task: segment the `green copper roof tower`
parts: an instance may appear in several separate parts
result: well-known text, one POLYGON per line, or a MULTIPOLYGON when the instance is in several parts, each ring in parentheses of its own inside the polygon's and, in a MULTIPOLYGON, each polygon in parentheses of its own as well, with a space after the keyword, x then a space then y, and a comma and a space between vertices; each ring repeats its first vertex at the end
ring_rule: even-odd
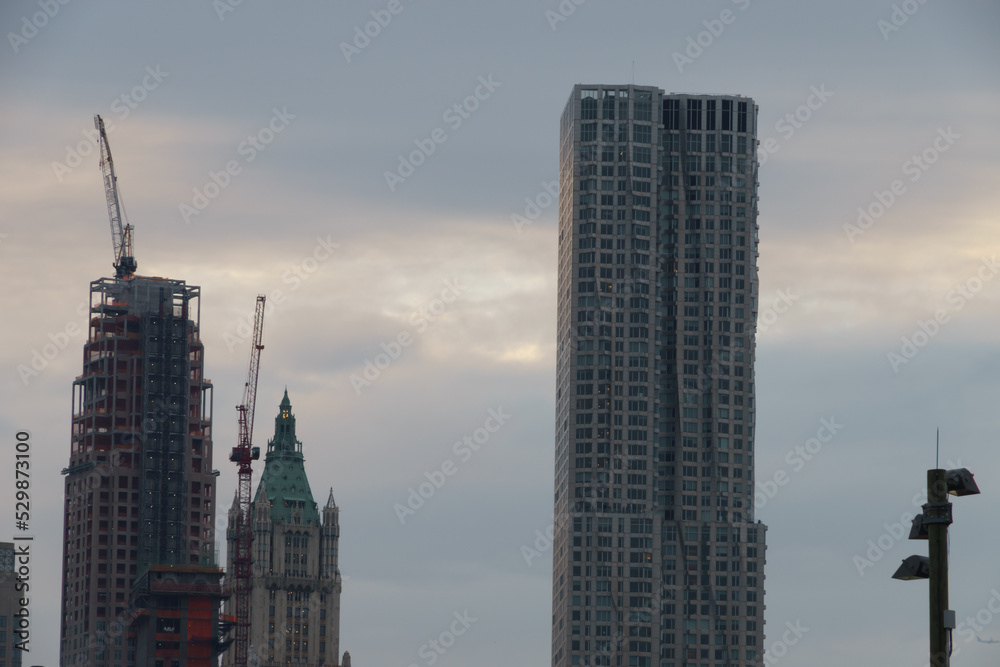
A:
MULTIPOLYGON (((324 506, 316 507, 304 466, 303 446, 296 436, 296 418, 286 389, 275 420, 274 436, 268 441, 264 467, 251 508, 252 548, 252 572, 250 588, 250 644, 256 647, 262 665, 324 665, 328 667, 350 667, 350 653, 340 654, 339 628, 342 579, 339 567, 339 509, 335 504, 332 487, 324 506), (302 639, 275 640, 277 608, 288 621, 287 631, 291 631, 293 617, 297 628, 301 625, 302 639), (318 624, 308 633, 309 621, 318 624)), ((228 565, 233 568, 236 549, 236 527, 239 523, 239 507, 235 501, 228 512, 228 565)), ((229 651, 223 657, 220 667, 235 667, 235 652, 229 651)), ((313 475, 327 475, 333 471, 330 467, 320 469, 314 466, 313 475)))
POLYGON ((268 443, 264 470, 256 492, 254 502, 260 499, 262 491, 271 504, 270 515, 276 522, 294 524, 319 524, 319 514, 306 476, 301 442, 295 436, 295 418, 286 388, 276 419, 274 435, 268 443))

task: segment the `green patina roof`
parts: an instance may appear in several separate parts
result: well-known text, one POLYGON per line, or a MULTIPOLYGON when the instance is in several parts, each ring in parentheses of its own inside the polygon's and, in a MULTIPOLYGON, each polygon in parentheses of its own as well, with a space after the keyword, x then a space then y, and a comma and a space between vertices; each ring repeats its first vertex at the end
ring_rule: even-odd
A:
POLYGON ((293 523, 293 510, 301 510, 301 524, 319 523, 319 516, 304 469, 304 459, 301 446, 295 435, 295 418, 291 411, 291 405, 286 388, 275 422, 275 435, 268 443, 264 470, 253 501, 258 501, 263 490, 271 506, 270 515, 274 523, 293 523))

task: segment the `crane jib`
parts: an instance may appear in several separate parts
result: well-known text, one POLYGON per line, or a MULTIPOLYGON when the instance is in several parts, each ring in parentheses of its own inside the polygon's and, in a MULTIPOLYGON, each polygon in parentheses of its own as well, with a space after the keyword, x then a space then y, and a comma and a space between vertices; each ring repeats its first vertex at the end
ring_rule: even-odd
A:
POLYGON ((134 274, 137 267, 133 251, 133 228, 126 220, 124 226, 121 221, 125 218, 117 185, 117 178, 115 172, 109 143, 103 120, 100 116, 96 115, 94 120, 99 136, 101 158, 100 167, 102 171, 112 237, 115 269, 117 278, 129 278, 134 274))

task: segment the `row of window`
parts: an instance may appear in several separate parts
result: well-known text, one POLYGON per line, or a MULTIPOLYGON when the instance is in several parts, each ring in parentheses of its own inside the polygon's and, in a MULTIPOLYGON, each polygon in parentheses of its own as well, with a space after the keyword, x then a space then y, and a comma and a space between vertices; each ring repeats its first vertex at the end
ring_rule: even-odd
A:
MULTIPOLYGON (((681 657, 686 660, 682 663, 677 663, 672 660, 660 661, 658 667, 706 667, 706 663, 688 662, 696 659, 709 660, 709 649, 698 650, 691 648, 686 648, 681 651, 681 657)), ((586 655, 572 654, 569 663, 575 667, 579 666, 610 667, 612 663, 611 655, 586 655)), ((757 651, 748 649, 743 652, 737 650, 715 649, 714 654, 714 660, 719 661, 730 660, 734 664, 739 660, 741 655, 745 655, 745 659, 752 664, 757 664, 757 651)), ((629 656, 628 667, 656 667, 647 656, 629 656)), ((676 658, 673 648, 663 647, 660 654, 660 658, 676 658)), ((556 654, 556 661, 561 657, 561 651, 556 654)))
MULTIPOLYGON (((623 223, 613 224, 602 222, 598 228, 597 223, 585 223, 579 225, 579 235, 597 234, 599 228, 601 235, 607 236, 616 235, 620 236, 630 233, 637 236, 650 236, 650 225, 632 223, 631 226, 623 223)), ((577 247, 584 249, 597 247, 597 242, 595 238, 579 238, 577 247), (590 245, 579 245, 582 242, 590 245)), ((609 243, 611 239, 602 239, 601 249, 613 249, 609 243)), ((624 249, 624 245, 615 244, 618 249, 624 249)))
MULTIPOLYGON (((605 309, 617 308, 622 309, 626 308, 625 297, 598 296, 579 295, 576 308, 583 309, 598 307, 605 309)), ((717 301, 721 304, 735 303, 745 305, 745 294, 740 292, 719 291, 717 301)), ((592 276, 596 269, 600 278, 606 278, 604 267, 582 267, 577 270, 582 277, 592 276)), ((649 309, 649 299, 633 297, 628 301, 628 307, 634 309, 649 309)), ((677 301, 678 292, 663 289, 660 300, 667 303, 677 301)), ((699 302, 698 292, 685 291, 682 299, 686 303, 699 302)), ((633 293, 642 293, 650 287, 645 283, 635 283, 631 285, 633 293)), ((715 302, 716 292, 706 291, 703 295, 704 302, 715 302)), ((732 279, 724 276, 718 281, 728 289, 731 289, 732 279)), ((685 283, 697 286, 700 276, 685 278, 685 283)), ((705 286, 714 286, 714 277, 704 277, 705 286)), ((744 279, 736 279, 739 290, 745 283, 744 279)), ((685 339, 695 338, 694 342, 684 344, 697 345, 697 337, 685 336, 685 339)), ((611 351, 610 346, 597 348, 600 350, 611 351)), ((751 305, 756 306, 755 298, 751 296, 751 305)), ((625 351, 616 347, 615 351, 625 351)), ((588 315, 587 320, 593 320, 588 315)), ((605 344, 610 341, 600 341, 605 344)), ((590 343, 594 341, 580 341, 590 343)))
POLYGON ((627 180, 595 179, 585 179, 580 181, 578 189, 582 191, 598 190, 607 192, 612 191, 622 191, 633 190, 637 192, 651 192, 652 182, 643 180, 633 180, 630 184, 627 180))
MULTIPOLYGON (((604 607, 615 608, 652 609, 654 598, 640 595, 622 596, 609 595, 570 595, 571 606, 599 608, 604 607)), ((727 609, 735 616, 741 616, 741 605, 718 605, 685 603, 681 605, 685 616, 696 615, 711 615, 714 606, 714 615, 721 616, 727 615, 727 609)), ((716 577, 716 586, 729 586, 740 589, 740 577, 720 575, 716 577)), ((665 615, 677 615, 677 605, 673 603, 661 603, 660 612, 665 615)), ((757 604, 750 604, 745 607, 745 616, 757 616, 757 604)), ((746 591, 747 602, 757 602, 757 591, 746 591)), ((739 590, 728 591, 738 597, 739 590)), ((665 579, 676 575, 664 575, 665 579)), ((703 580, 709 575, 703 575, 703 580)), ((693 578, 693 575, 686 575, 693 578)))
MULTIPOLYGON (((630 255, 623 253, 602 252, 598 255, 595 251, 579 252, 577 259, 579 278, 598 277, 607 280, 624 278, 624 268, 619 268, 616 273, 611 266, 597 267, 578 266, 581 264, 607 264, 648 266, 650 262, 650 254, 632 252, 630 255)), ((718 260, 733 260, 733 248, 689 247, 684 248, 683 259, 716 259, 716 250, 718 250, 718 260)), ((724 262, 719 264, 719 273, 732 275, 735 267, 735 275, 745 275, 745 251, 736 249, 736 265, 724 262)), ((661 259, 675 259, 679 257, 678 249, 668 244, 660 248, 659 255, 661 259)), ((639 250, 649 250, 649 241, 633 239, 632 248, 639 250)), ((602 285, 600 290, 588 289, 579 291, 599 291, 607 293, 613 292, 613 285, 602 285)), ((666 301, 675 301, 670 291, 665 290, 662 298, 666 301)), ((714 266, 705 264, 705 273, 714 273, 714 266)), ((630 305, 631 308, 649 308, 648 302, 644 305, 630 305)), ((742 237, 737 237, 738 244, 743 246, 742 237)), ((699 269, 692 273, 702 273, 699 269)), ((624 307, 624 302, 617 306, 624 307)), ((586 241, 595 239, 580 239, 586 241)), ((607 302, 608 308, 612 304, 607 302)))
MULTIPOLYGON (((601 115, 604 119, 615 119, 616 107, 617 109, 618 117, 624 120, 629 118, 629 91, 625 89, 618 90, 610 89, 602 92, 600 103, 601 115)), ((635 120, 652 121, 652 91, 646 90, 637 90, 633 108, 635 120)), ((596 119, 598 115, 598 91, 594 89, 583 89, 581 93, 581 119, 596 119)))
MULTIPOLYGON (((575 424, 607 424, 612 423, 616 425, 623 425, 623 420, 625 416, 620 414, 612 415, 602 412, 597 413, 583 412, 579 412, 576 416, 575 424), (614 417, 614 422, 611 421, 611 417, 614 417)), ((629 414, 627 422, 629 426, 648 426, 648 419, 647 415, 639 414, 629 414)), ((648 408, 643 408, 643 410, 648 410, 648 408)))
MULTIPOLYGON (((617 414, 580 412, 576 414, 575 425, 587 425, 591 424, 623 426, 627 416, 627 426, 648 426, 648 416, 643 414, 617 414)), ((705 420, 699 430, 697 422, 682 421, 681 433, 711 433, 713 429, 713 422, 705 420)), ((717 433, 727 433, 732 425, 734 435, 742 435, 743 423, 715 422, 717 433)), ((676 422, 664 420, 661 432, 666 433, 676 432, 676 422)), ((698 452, 686 451, 682 453, 684 462, 696 461, 698 452)), ((728 408, 719 408, 716 419, 730 419, 728 408)), ((697 418, 697 408, 685 408, 685 417, 697 418)), ((662 461, 674 461, 674 452, 663 452, 661 457, 662 461)), ((744 419, 743 411, 734 409, 732 419, 739 421, 744 419)), ((637 434, 633 437, 631 432, 629 439, 635 441, 643 441, 647 439, 644 430, 641 435, 637 434)), ((702 462, 711 462, 712 451, 702 451, 702 462)), ((748 422, 753 423, 753 412, 746 417, 748 422)), ((728 462, 728 456, 718 458, 719 462, 728 462)), ((598 439, 606 429, 598 428, 598 439)), ((741 463, 741 457, 736 456, 734 462, 741 463)), ((719 440, 729 440, 726 436, 719 440)), ((577 433, 582 431, 578 428, 577 433)))
MULTIPOLYGON (((684 152, 691 153, 727 153, 739 155, 749 155, 751 144, 746 135, 720 134, 711 133, 705 134, 692 132, 685 135, 684 152)), ((627 122, 617 125, 605 123, 600 126, 600 141, 606 143, 629 143, 627 122)), ((632 124, 632 144, 652 144, 652 126, 643 124, 632 124)), ((666 152, 682 152, 680 133, 661 133, 660 145, 666 152)), ((583 123, 581 127, 580 142, 592 142, 598 140, 598 123, 583 123)))
MULTIPOLYGON (((709 619, 683 619, 683 631, 700 631, 705 632, 713 629, 717 632, 740 632, 741 619, 721 619, 714 619, 713 628, 709 627, 710 623, 709 619)), ((573 625, 571 629, 571 636, 613 636, 613 627, 617 628, 618 636, 623 636, 625 629, 621 626, 601 625, 573 625)), ((652 637, 652 627, 639 625, 628 626, 628 637, 652 637)), ((666 630, 678 629, 675 618, 662 618, 660 628, 666 630)), ((758 625, 757 620, 748 620, 742 623, 746 632, 756 632, 758 625)), ((720 591, 724 596, 727 591, 720 591)))
POLYGON ((620 429, 602 428, 582 427, 575 430, 575 437, 578 439, 611 439, 619 441, 627 440, 631 442, 643 442, 648 440, 648 431, 640 429, 620 429))
MULTIPOLYGON (((685 172, 709 172, 714 179, 714 174, 721 174, 723 178, 732 178, 731 174, 750 174, 757 163, 752 158, 736 157, 729 155, 677 155, 664 152, 660 155, 659 166, 669 172, 680 172, 683 163, 685 172)), ((582 140, 593 142, 588 144, 582 144, 579 149, 579 162, 626 163, 630 162, 639 165, 655 164, 652 149, 644 146, 630 145, 596 144, 596 126, 594 126, 594 139, 590 139, 590 134, 582 135, 582 140)), ((739 176, 737 180, 746 180, 739 176)), ((597 165, 585 165, 589 167, 597 165)))
POLYGON ((749 102, 739 101, 727 100, 713 100, 687 99, 685 103, 684 126, 681 125, 681 99, 663 99, 662 125, 668 130, 714 130, 748 132, 749 102), (735 128, 734 125, 734 109, 735 111, 735 128))
MULTIPOLYGON (((713 188, 717 186, 727 189, 718 191, 718 201, 732 201, 733 187, 737 190, 736 202, 745 204, 747 179, 739 176, 704 174, 684 174, 683 183, 686 188, 713 188)), ((660 182, 662 188, 679 188, 681 183, 680 174, 668 174, 661 175, 660 182)), ((650 167, 632 166, 632 176, 639 179, 648 179, 652 177, 650 167)), ((587 164, 579 167, 579 174, 582 179, 588 176, 597 176, 597 164, 587 164)), ((660 199, 671 200, 680 200, 680 191, 664 189, 660 189, 660 199)), ((602 165, 600 175, 604 178, 611 178, 617 174, 614 165, 602 165)), ((618 179, 628 176, 628 165, 618 165, 617 170, 618 179)), ((715 197, 705 194, 705 201, 716 201, 715 197)), ((597 189, 596 186, 588 189, 597 189)))
MULTIPOLYGON (((629 172, 627 165, 618 165, 617 172, 613 165, 601 165, 601 177, 627 177, 629 172)), ((632 167, 631 173, 633 177, 637 178, 648 179, 652 178, 652 172, 650 167, 644 167, 636 165, 632 167)), ((579 166, 579 175, 582 177, 598 175, 596 164, 590 164, 579 166)))
MULTIPOLYGON (((713 569, 717 572, 739 572, 740 570, 742 561, 738 560, 729 561, 725 560, 718 560, 714 561, 715 568, 710 568, 711 562, 706 560, 701 561, 685 560, 683 563, 683 569, 689 571, 709 571, 713 569)), ((665 559, 662 564, 662 570, 677 570, 677 561, 673 559, 665 559)), ((749 560, 743 563, 747 572, 756 572, 758 565, 756 561, 749 560)), ((756 593, 751 592, 747 594, 747 601, 756 601, 756 593)))
MULTIPOLYGON (((599 456, 595 458, 589 457, 576 457, 574 467, 579 469, 596 468, 602 470, 610 470, 612 458, 599 456)), ((640 459, 624 459, 628 470, 646 470, 648 461, 645 457, 640 459)), ((615 470, 623 470, 623 459, 616 456, 613 460, 615 470)), ((615 473, 610 481, 616 484, 622 484, 622 474, 615 473)), ((605 472, 596 474, 594 479, 599 482, 608 480, 605 472)), ((577 450, 586 447, 588 452, 592 443, 577 442, 577 450)), ((598 449, 607 448, 607 443, 598 443, 598 449)), ((629 449, 645 447, 645 445, 630 445, 629 449)), ((592 481, 588 478, 580 481, 592 481)), ((620 449, 620 444, 615 446, 620 449)))
MULTIPOLYGON (((298 634, 309 635, 309 627, 308 623, 288 623, 283 626, 277 626, 275 621, 271 620, 269 624, 269 633, 282 632, 282 630, 287 634, 298 634)), ((294 618, 304 620, 308 620, 308 609, 302 608, 294 608, 294 618)), ((286 607, 286 618, 293 618, 293 607, 286 607)), ((269 617, 275 617, 275 608, 272 604, 269 609, 269 617)), ((320 625, 320 635, 325 637, 326 631, 326 625, 320 625)), ((320 609, 320 619, 325 620, 326 616, 325 609, 320 609)))
MULTIPOLYGON (((753 146, 747 135, 735 135, 727 133, 717 134, 713 133, 689 132, 685 134, 684 148, 685 152, 706 152, 713 153, 717 152, 750 155, 750 150, 753 146)), ((661 146, 665 151, 676 152, 681 152, 681 133, 671 132, 663 132, 661 136, 661 146)))
MULTIPOLYGON (((616 499, 647 500, 647 490, 643 488, 627 488, 623 491, 619 486, 576 486, 572 497, 579 500, 592 498, 601 499, 616 499)), ((712 497, 716 499, 715 506, 719 508, 729 508, 729 496, 701 496, 701 507, 712 507, 712 497)), ((664 507, 674 506, 676 497, 671 494, 656 496, 657 504, 664 507)), ((594 475, 596 484, 608 484, 607 473, 594 473, 578 472, 575 476, 584 478, 589 474, 594 475)), ((682 505, 689 507, 698 507, 698 495, 681 495, 682 505)), ((718 476, 728 478, 729 467, 719 465, 716 469, 718 476)), ((742 509, 743 503, 741 496, 733 496, 733 509, 742 509)), ((735 479, 743 479, 743 469, 735 467, 731 470, 735 479)), ((697 476, 697 466, 684 466, 692 470, 691 476, 697 476)), ((707 517, 704 521, 711 521, 711 511, 706 511, 707 517)), ((582 479, 575 483, 590 483, 590 480, 582 479)), ((748 467, 746 478, 750 479, 751 471, 748 467)), ((715 477, 710 471, 706 476, 715 477)), ((717 521, 725 520, 717 517, 717 521)))
MULTIPOLYGON (((684 197, 685 201, 711 201, 730 202, 734 201, 733 195, 733 191, 729 190, 695 189, 689 189, 684 191, 684 197)), ((664 190, 660 192, 660 199, 671 200, 678 200, 680 197, 680 191, 676 190, 664 190)), ((742 191, 736 191, 735 201, 738 203, 746 203, 746 192, 742 191)))
MULTIPOLYGON (((600 141, 614 143, 612 142, 625 143, 629 142, 629 123, 624 122, 617 125, 617 133, 615 123, 603 123, 600 127, 600 141)), ((632 125, 632 143, 652 144, 652 126, 647 124, 636 123, 632 125)), ((580 138, 582 142, 597 141, 598 133, 598 123, 582 123, 580 138)))
MULTIPOLYGON (((608 488, 602 487, 591 489, 587 487, 576 487, 573 498, 609 498, 608 488)), ((712 499, 715 498, 715 506, 721 508, 729 508, 730 496, 726 495, 709 496, 701 496, 701 507, 713 507, 712 499)), ((669 495, 659 495, 657 499, 657 504, 663 507, 673 506, 677 496, 669 495)), ((683 504, 692 507, 698 507, 698 495, 681 495, 683 504)), ((634 491, 636 496, 630 500, 646 500, 646 495, 644 489, 626 489, 626 493, 634 491)), ((742 509, 744 499, 742 495, 732 496, 733 509, 742 509)), ((610 488, 610 498, 621 499, 623 491, 619 488, 610 488)), ((624 547, 623 540, 619 539, 619 547, 624 547)), ((705 521, 711 521, 711 511, 707 511, 709 518, 705 521)), ((599 537, 597 546, 603 546, 599 537)), ((724 521, 724 518, 716 518, 716 521, 724 521)), ((611 546, 610 538, 606 546, 611 546)), ((598 473, 598 475, 605 475, 608 473, 598 473)), ((589 537, 586 543, 590 543, 589 537)))
POLYGON ((622 145, 605 144, 601 145, 596 144, 596 124, 594 130, 594 139, 590 139, 591 143, 582 145, 579 150, 579 161, 584 162, 625 163, 630 162, 638 165, 655 164, 653 157, 653 148, 644 146, 622 145))
POLYGON ((684 171, 691 172, 734 173, 738 174, 749 173, 750 168, 756 163, 751 159, 739 157, 735 159, 729 156, 695 155, 684 155, 682 163, 680 155, 662 155, 661 160, 661 166, 668 171, 681 171, 680 165, 684 164, 684 171))
MULTIPOLYGON (((613 328, 609 325, 600 325, 596 328, 592 325, 582 325, 577 327, 577 336, 583 338, 612 336, 612 330, 614 337, 625 338, 625 326, 617 326, 613 328)), ((742 349, 745 345, 745 338, 740 336, 733 337, 723 334, 715 337, 711 334, 702 335, 703 346, 713 346, 713 340, 718 341, 717 345, 724 347, 734 346, 742 349)), ((628 338, 634 338, 649 339, 649 327, 628 327, 628 338)), ((676 345, 676 333, 667 333, 664 337, 667 345, 676 345)), ((610 371, 606 369, 599 369, 597 379, 606 380, 610 379, 610 371)), ((684 339, 697 338, 697 336, 684 335, 684 339)), ((616 381, 621 381, 622 377, 616 377, 616 381)), ((697 385, 689 388, 698 389, 697 385)), ((594 297, 578 297, 582 299, 594 297)), ((670 330, 676 330, 675 325, 670 330)))
MULTIPOLYGON (((705 601, 725 602, 730 601, 739 602, 743 593, 739 591, 697 589, 684 589, 680 594, 684 602, 705 601)), ((594 592, 612 592, 612 584, 610 580, 579 579, 573 578, 572 583, 572 592, 590 592, 592 583, 594 592)), ((629 593, 653 593, 654 582, 632 581, 629 584, 629 593)), ((660 599, 666 601, 678 600, 678 591, 671 588, 664 588, 660 593, 660 599)), ((685 621, 684 630, 709 630, 707 623, 699 628, 699 620, 685 621)), ((756 591, 747 591, 745 601, 756 602, 758 598, 756 591)), ((630 573, 643 570, 649 571, 646 578, 652 577, 652 568, 629 567, 630 573)), ((727 625, 726 620, 715 624, 715 630, 725 630, 727 625)), ((624 581, 617 581, 617 592, 624 592, 624 581)), ((745 565, 756 569, 757 565, 756 561, 748 561, 745 565)), ((738 630, 738 625, 735 621, 728 624, 733 630, 738 630)), ((751 578, 754 583, 747 582, 748 587, 755 588, 757 579, 751 578)), ((740 561, 735 561, 733 572, 738 571, 740 561)), ((709 570, 709 562, 705 561, 702 569, 709 570)), ((665 570, 676 570, 677 567, 664 567, 665 570)), ((670 629, 674 628, 672 624, 661 626, 670 629)), ((718 561, 717 563, 728 565, 728 561, 718 561)))
MULTIPOLYGON (((612 577, 613 568, 592 556, 580 560, 596 563, 595 565, 572 565, 572 577, 608 577, 612 577)), ((630 558, 631 563, 628 568, 629 578, 653 578, 653 570, 649 565, 652 561, 652 554, 647 553, 636 559, 630 558)), ((710 597, 717 602, 730 600, 738 601, 739 592, 720 590, 711 591, 707 588, 700 588, 701 601, 710 601, 710 597)), ((666 587, 659 592, 663 600, 671 601, 677 599, 678 592, 674 588, 666 587)), ((680 592, 684 601, 694 601, 698 599, 699 592, 691 587, 680 592)), ((747 575, 745 584, 750 588, 757 588, 759 580, 756 575, 747 575)), ((675 554, 677 544, 664 544, 664 551, 666 555, 675 554)), ((747 558, 757 558, 757 547, 747 546, 747 558)), ((625 565, 619 565, 615 568, 619 579, 625 578, 625 565)), ((733 544, 734 557, 738 555, 739 544, 733 544)), ((688 545, 688 550, 697 550, 697 545, 688 545)), ((703 552, 709 545, 703 544, 703 552)), ((657 580, 663 573, 657 572, 657 580)), ((590 620, 589 613, 584 620, 590 620)), ((597 621, 603 620, 598 614, 597 621)), ((725 530, 729 527, 717 527, 725 530)), ((696 582, 690 586, 699 586, 696 582)))
MULTIPOLYGON (((594 194, 581 194, 578 199, 578 204, 582 206, 600 205, 604 207, 625 206, 629 204, 627 195, 618 195, 604 194, 600 195, 594 194)), ((632 195, 631 200, 631 205, 648 208, 652 208, 652 202, 650 196, 632 195)), ((613 219, 609 217, 607 219, 613 219)))
MULTIPOLYGON (((667 129, 710 130, 734 130, 747 133, 750 109, 748 102, 739 100, 695 99, 684 100, 683 116, 681 100, 676 98, 664 98, 662 102, 661 124, 667 129), (683 117, 685 122, 682 129, 681 121, 683 117)), ((629 103, 628 90, 614 90, 603 90, 599 98, 598 89, 581 89, 581 119, 597 119, 599 107, 602 119, 614 120, 617 109, 618 119, 628 120, 629 103)), ((633 108, 635 120, 652 120, 652 90, 638 90, 633 108)))
MULTIPOLYGON (((651 212, 646 210, 635 210, 631 211, 623 209, 615 211, 608 208, 601 209, 593 208, 583 208, 578 211, 578 220, 626 220, 630 219, 643 222, 652 222, 651 212)), ((678 211, 675 210, 670 212, 676 213, 678 211)))
MULTIPOLYGON (((717 378, 717 390, 729 392, 731 391, 740 392, 744 391, 744 382, 740 380, 731 381, 726 378, 717 378)), ((595 384, 577 384, 575 395, 580 396, 590 396, 595 394, 595 384)), ((612 385, 598 384, 596 394, 600 396, 610 396, 612 392, 612 385)), ((648 382, 648 373, 644 371, 629 371, 630 377, 634 374, 638 379, 629 381, 638 382, 648 382), (642 380, 639 373, 646 373, 647 379, 642 380)), ((684 389, 698 389, 698 381, 694 378, 683 378, 684 389)), ((593 369, 578 369, 578 373, 582 379, 593 379, 593 369)), ((597 380, 608 380, 610 373, 609 369, 597 369, 597 380)), ((628 395, 642 395, 646 388, 641 386, 630 386, 628 395)), ((623 396, 623 385, 614 385, 614 396, 623 396)), ((622 374, 615 381, 622 381, 624 377, 624 371, 614 371, 615 375, 622 374)), ((606 398, 598 398, 598 408, 601 401, 606 401, 606 398)), ((742 397, 734 397, 734 400, 742 400, 742 397)), ((709 389, 712 387, 706 386, 701 389, 709 389)), ((737 439, 737 443, 741 444, 741 440, 737 439)), ((590 399, 576 399, 579 400, 592 400, 590 399)), ((620 406, 614 409, 621 410, 620 406)), ((720 397, 725 395, 719 393, 720 397)))

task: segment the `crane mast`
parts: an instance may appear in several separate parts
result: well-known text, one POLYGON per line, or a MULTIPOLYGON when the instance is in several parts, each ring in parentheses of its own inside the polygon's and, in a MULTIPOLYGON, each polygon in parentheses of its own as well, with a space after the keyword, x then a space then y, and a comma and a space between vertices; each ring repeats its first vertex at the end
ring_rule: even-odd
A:
POLYGON ((252 461, 260 458, 259 447, 252 447, 252 437, 259 369, 260 354, 263 349, 262 338, 265 296, 260 294, 257 298, 252 343, 247 381, 245 385, 241 404, 236 407, 239 413, 239 441, 230 454, 230 460, 238 465, 236 553, 234 558, 236 611, 236 630, 234 664, 238 667, 246 667, 248 659, 250 621, 249 603, 252 563, 252 530, 250 512, 252 461))
POLYGON ((100 165, 102 171, 111 229, 114 256, 115 260, 113 265, 116 270, 116 277, 121 279, 131 277, 135 273, 137 266, 133 251, 133 226, 126 222, 123 228, 124 213, 117 187, 117 180, 103 119, 98 115, 94 116, 95 127, 98 131, 101 156, 100 165))

